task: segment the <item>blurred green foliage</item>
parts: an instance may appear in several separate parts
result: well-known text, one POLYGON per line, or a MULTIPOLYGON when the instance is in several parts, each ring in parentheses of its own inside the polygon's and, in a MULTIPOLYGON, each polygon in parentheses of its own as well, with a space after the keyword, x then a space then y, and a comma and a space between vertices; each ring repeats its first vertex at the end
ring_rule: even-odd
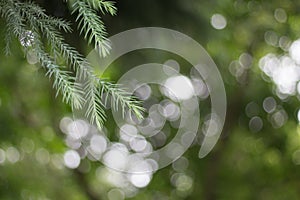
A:
MULTIPOLYGON (((212 152, 202 160, 198 158, 199 145, 195 144, 183 155, 189 165, 183 170, 178 170, 173 164, 156 172, 148 186, 142 189, 137 189, 129 199, 157 199, 250 200, 256 199, 271 200, 280 200, 284 199, 295 200, 300 198, 300 129, 297 117, 299 106, 299 93, 282 98, 276 94, 276 84, 260 69, 259 62, 266 54, 273 53, 278 56, 288 54, 288 50, 280 42, 280 38, 287 37, 289 45, 300 37, 300 2, 293 0, 280 1, 244 0, 207 1, 185 0, 161 0, 129 0, 127 1, 116 1, 117 16, 104 18, 110 35, 132 28, 148 26, 156 26, 178 30, 192 37, 204 46, 218 66, 225 84, 228 102, 228 110, 225 127, 220 139, 212 152), (240 56, 245 53, 252 56, 251 66, 238 75, 233 61, 240 63, 240 56), (211 25, 211 18, 216 12, 225 17, 227 23, 225 29, 217 30, 211 25), (276 111, 267 113, 262 105, 268 96, 276 100, 276 111), (278 111, 281 118, 276 121, 273 115, 278 111), (259 118, 259 122, 252 121, 254 116, 259 118)), ((56 98, 50 82, 43 74, 38 66, 28 64, 18 42, 13 43, 13 55, 7 56, 0 54, 0 199, 6 200, 15 199, 67 199, 74 200, 97 199, 124 199, 123 193, 102 174, 113 173, 99 163, 85 157, 77 169, 68 169, 63 164, 63 155, 69 148, 65 142, 65 135, 59 128, 60 120, 65 116, 71 116, 70 108, 61 103, 60 97, 56 98)), ((142 63, 153 62, 162 63, 171 58, 177 60, 183 68, 181 73, 188 73, 189 67, 185 61, 173 55, 166 53, 149 50, 128 55, 115 62, 106 73, 107 77, 115 80, 132 67, 142 63)), ((65 10, 66 5, 58 1, 40 1, 36 1, 51 14, 74 20, 65 10)), ((69 41, 82 52, 88 53, 90 49, 77 34, 69 34, 69 41)), ((113 134, 116 128, 109 115, 105 127, 113 134)), ((5 43, 1 43, 2 50, 5 43)), ((1 32, 2 39, 5 33, 1 32)))

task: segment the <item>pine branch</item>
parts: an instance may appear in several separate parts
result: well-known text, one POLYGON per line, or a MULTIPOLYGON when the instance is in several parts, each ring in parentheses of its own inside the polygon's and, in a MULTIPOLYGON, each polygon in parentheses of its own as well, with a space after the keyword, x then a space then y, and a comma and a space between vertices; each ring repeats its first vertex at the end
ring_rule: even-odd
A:
MULTIPOLYGON (((19 39, 25 51, 29 49, 33 49, 42 67, 47 71, 46 75, 53 80, 53 86, 58 93, 62 93, 63 101, 71 105, 73 109, 78 109, 84 106, 87 107, 85 115, 89 118, 91 123, 95 123, 98 128, 102 128, 106 117, 104 110, 104 105, 101 99, 105 93, 107 98, 109 94, 112 98, 112 107, 116 112, 121 105, 123 117, 128 109, 132 111, 138 118, 142 118, 142 108, 139 101, 133 97, 118 85, 102 80, 95 75, 87 60, 74 48, 64 42, 64 37, 57 29, 67 32, 71 31, 69 24, 65 21, 58 18, 48 16, 42 8, 31 2, 20 2, 16 0, 0 0, 0 16, 6 19, 8 35, 6 39, 6 51, 9 52, 9 45, 12 33, 19 39), (62 56, 65 60, 72 68, 80 78, 85 80, 84 88, 77 82, 70 72, 61 70, 59 66, 53 58, 52 53, 54 57, 62 56), (45 38, 51 48, 51 55, 45 51, 44 44, 41 38, 45 38), (88 92, 83 94, 83 89, 88 92)), ((106 11, 113 15, 116 10, 112 2, 108 2, 92 0, 86 0, 87 3, 79 0, 74 3, 75 10, 79 13, 77 19, 81 28, 81 33, 84 33, 89 43, 95 40, 95 45, 99 48, 103 48, 102 52, 104 57, 109 51, 110 46, 107 42, 105 28, 101 20, 96 14, 96 10, 106 11)), ((105 103, 108 102, 106 97, 105 103)))
MULTIPOLYGON (((70 61, 71 66, 73 66, 73 69, 79 73, 79 78, 83 78, 88 79, 87 84, 86 91, 89 91, 85 97, 88 101, 88 108, 86 112, 86 116, 90 119, 91 123, 96 123, 98 127, 102 126, 105 120, 105 115, 103 103, 101 101, 102 92, 100 96, 98 94, 98 88, 102 87, 102 85, 105 85, 105 91, 110 94, 113 98, 112 100, 114 105, 118 105, 119 101, 122 106, 123 116, 127 108, 133 111, 138 117, 141 117, 141 108, 136 105, 137 101, 133 101, 130 96, 127 95, 124 90, 121 89, 108 82, 102 81, 94 75, 93 71, 89 65, 89 64, 76 50, 65 43, 63 38, 60 33, 56 31, 53 27, 43 23, 36 20, 36 15, 40 16, 44 16, 43 11, 36 12, 34 11, 38 9, 29 10, 35 6, 36 5, 30 5, 28 13, 28 8, 23 10, 23 15, 29 19, 27 20, 34 22, 44 34, 49 41, 52 46, 56 47, 56 54, 60 53, 66 58, 70 61)), ((116 108, 116 106, 113 107, 116 108)))
POLYGON ((38 53, 38 57, 41 64, 47 71, 46 75, 50 78, 54 77, 53 78, 54 81, 53 86, 56 90, 56 97, 59 93, 63 94, 63 101, 71 105, 73 110, 73 108, 78 109, 82 108, 82 105, 84 101, 83 96, 83 92, 81 89, 81 85, 75 82, 75 78, 71 76, 69 72, 60 70, 59 66, 58 66, 44 53, 38 53))
MULTIPOLYGON (((82 96, 82 92, 77 84, 72 82, 75 80, 66 72, 60 70, 58 66, 51 59, 43 49, 42 46, 43 46, 36 28, 32 27, 32 31, 29 31, 25 28, 26 26, 25 21, 22 17, 21 12, 19 8, 15 2, 11 0, 9 0, 7 4, 1 9, 2 13, 1 14, 6 18, 8 27, 13 31, 16 37, 20 39, 26 37, 29 32, 33 35, 34 41, 32 45, 31 45, 33 49, 37 52, 37 56, 41 64, 47 71, 46 76, 53 77, 54 81, 53 86, 57 91, 57 95, 60 91, 63 96, 63 101, 69 104, 74 108, 81 108, 83 100, 82 96)), ((23 45, 26 52, 28 47, 26 40, 23 45)))
POLYGON ((144 112, 144 108, 141 106, 141 102, 136 98, 130 95, 126 90, 121 88, 121 85, 115 84, 113 84, 109 82, 101 80, 99 80, 101 90, 100 92, 102 97, 106 92, 106 97, 104 101, 105 103, 103 104, 107 105, 107 101, 109 94, 112 98, 112 106, 113 110, 118 111, 119 106, 121 107, 123 116, 124 117, 127 110, 128 109, 134 113, 139 119, 143 118, 142 112, 144 112))
POLYGON ((87 103, 87 107, 86 114, 85 112, 86 117, 90 119, 90 123, 92 124, 96 123, 97 127, 100 128, 102 127, 106 118, 106 116, 104 110, 104 106, 101 100, 101 96, 98 91, 98 87, 97 80, 93 75, 87 82, 86 84, 85 91, 87 91, 85 98, 88 100, 87 103))
MULTIPOLYGON (((32 27, 38 27, 40 32, 46 37, 51 47, 51 51, 57 56, 62 55, 72 67, 75 72, 77 67, 78 68, 83 66, 87 67, 87 62, 76 50, 76 49, 64 42, 64 39, 61 33, 57 31, 55 26, 60 27, 65 30, 70 30, 70 27, 67 25, 62 25, 65 21, 47 16, 42 9, 39 9, 39 7, 33 3, 19 3, 21 10, 22 16, 28 20, 32 27)), ((84 74, 79 74, 82 75, 84 74)))
POLYGON ((110 1, 96 0, 85 0, 86 3, 92 8, 96 10, 100 10, 102 14, 104 14, 108 13, 112 15, 112 16, 116 15, 117 8, 114 6, 114 2, 110 1))
POLYGON ((91 8, 88 4, 80 0, 77 1, 76 0, 72 6, 73 8, 74 9, 72 13, 78 12, 78 16, 77 16, 76 20, 78 23, 78 29, 80 30, 80 34, 84 34, 84 38, 87 39, 88 43, 91 44, 93 41, 95 45, 95 49, 99 50, 100 55, 104 57, 108 55, 110 50, 111 49, 110 44, 106 37, 107 37, 107 34, 106 29, 101 19, 97 14, 95 10, 91 8))
POLYGON ((67 21, 60 18, 53 17, 46 14, 44 9, 32 2, 28 2, 24 3, 18 2, 17 5, 23 12, 21 13, 22 17, 25 17, 25 15, 34 16, 37 18, 31 18, 36 20, 33 21, 37 21, 43 24, 45 24, 52 27, 56 27, 60 30, 62 30, 68 33, 68 32, 72 32, 72 30, 70 22, 67 21))
POLYGON ((8 1, 3 0, 1 1, 0 2, 0 7, 1 17, 5 18, 7 22, 7 30, 19 37, 25 28, 24 20, 22 18, 16 10, 14 6, 14 1, 12 0, 6 0, 8 1))

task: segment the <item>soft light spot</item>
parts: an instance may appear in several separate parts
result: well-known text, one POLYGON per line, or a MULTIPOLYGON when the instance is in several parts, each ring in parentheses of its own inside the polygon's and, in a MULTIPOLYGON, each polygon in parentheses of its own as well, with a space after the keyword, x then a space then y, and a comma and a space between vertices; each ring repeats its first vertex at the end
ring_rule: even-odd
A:
POLYGON ((251 55, 248 53, 242 53, 239 58, 239 61, 241 65, 243 68, 247 68, 251 67, 252 63, 252 59, 253 59, 251 55))
POLYGON ((20 158, 20 154, 18 150, 14 147, 9 147, 8 149, 7 147, 6 154, 7 160, 12 163, 14 163, 18 162, 20 158))
POLYGON ((66 139, 65 140, 66 145, 72 149, 79 149, 81 147, 82 143, 80 140, 76 139, 75 139, 72 137, 68 135, 66 139))
POLYGON ((152 159, 147 159, 145 160, 151 168, 152 170, 152 172, 157 171, 159 167, 157 161, 156 161, 152 159))
POLYGON ((273 31, 269 31, 265 32, 264 36, 266 43, 270 45, 275 46, 277 45, 279 39, 277 33, 273 31))
POLYGON ((274 13, 274 16, 277 21, 281 23, 285 23, 287 19, 287 15, 284 9, 280 8, 277 8, 274 13))
POLYGON ((151 139, 154 147, 157 148, 161 147, 166 143, 167 137, 165 133, 161 131, 159 132, 152 137, 151 139))
POLYGON ((145 161, 141 154, 131 154, 128 158, 128 172, 131 174, 143 174, 147 173, 148 174, 152 173, 154 169, 153 169, 151 164, 147 161, 145 161))
POLYGON ((300 77, 300 68, 297 66, 295 64, 289 57, 282 57, 281 60, 281 64, 274 73, 273 75, 273 79, 274 81, 278 86, 279 91, 284 94, 294 94, 294 93, 296 89, 296 84, 300 77))
POLYGON ((266 55, 259 60, 259 65, 263 72, 267 75, 271 77, 273 76, 273 72, 277 69, 280 64, 280 60, 275 56, 277 55, 272 54, 268 54, 266 55))
POLYGON ((192 188, 193 184, 193 179, 191 177, 184 174, 180 174, 176 180, 175 183, 177 190, 180 191, 184 192, 190 190, 192 188))
POLYGON ((300 150, 297 150, 293 153, 292 158, 292 159, 295 165, 300 165, 300 150))
POLYGON ((21 148, 24 152, 29 153, 31 153, 34 149, 35 144, 34 144, 33 140, 32 140, 28 138, 23 138, 21 142, 21 148))
POLYGON ((227 24, 227 22, 224 16, 220 14, 214 14, 211 18, 211 25, 216 29, 220 30, 225 28, 227 24))
POLYGON ((166 100, 163 100, 160 104, 159 110, 160 114, 166 118, 171 121, 173 121, 177 120, 180 116, 181 113, 180 110, 179 106, 170 101, 166 100))
POLYGON ((241 64, 240 61, 235 60, 231 62, 229 66, 229 70, 231 74, 237 78, 238 78, 242 76, 245 70, 241 64))
POLYGON ((193 80, 192 78, 192 82, 195 92, 195 94, 201 98, 201 99, 205 99, 209 96, 209 92, 207 87, 204 81, 203 80, 194 78, 193 80))
POLYGON ((78 167, 80 163, 80 157, 78 153, 79 152, 77 152, 73 150, 67 150, 69 151, 65 152, 64 157, 64 162, 65 166, 69 168, 74 169, 78 167))
MULTIPOLYGON (((196 136, 196 134, 192 132, 188 131, 189 132, 185 132, 181 137, 181 144, 184 146, 190 146, 194 140, 196 136)), ((213 123, 210 125, 217 126, 217 124, 213 123)))
POLYGON ((110 185, 120 188, 124 188, 128 183, 124 174, 119 172, 115 170, 110 169, 105 167, 98 167, 96 170, 96 177, 100 182, 105 181, 110 185))
MULTIPOLYGON (((296 61, 300 62, 300 57, 295 57, 300 53, 300 46, 298 50, 297 49, 297 45, 294 45, 294 49, 292 46, 290 52, 290 53, 292 57, 294 56, 293 60, 292 58, 286 55, 282 56, 279 58, 272 54, 269 54, 265 56, 261 59, 260 60, 259 64, 263 72, 267 75, 273 80, 277 87, 276 89, 277 96, 281 98, 287 97, 287 95, 294 95, 296 91, 296 85, 300 78, 300 67, 294 62, 296 61), (299 52, 297 53, 292 53, 294 52, 299 52)), ((299 46, 300 44, 300 40, 298 44, 299 46)))
POLYGON ((73 138, 77 140, 81 139, 87 135, 89 130, 89 127, 86 121, 82 120, 75 120, 68 125, 67 130, 69 135, 73 138))
POLYGON ((44 165, 49 163, 50 159, 50 157, 49 153, 46 149, 42 148, 41 148, 37 150, 35 154, 36 159, 39 163, 44 165))
POLYGON ((6 158, 5 151, 2 149, 0 149, 0 164, 4 163, 5 161, 5 156, 6 158))
POLYGON ((263 102, 263 106, 264 110, 268 113, 270 113, 274 111, 275 111, 276 107, 277 104, 275 99, 272 97, 268 97, 266 98, 265 98, 263 102))
POLYGON ((300 39, 299 39, 295 41, 291 44, 289 51, 291 58, 298 64, 300 64, 300 39))
POLYGON ((105 153, 103 157, 103 163, 107 166, 113 169, 120 170, 124 170, 127 164, 127 160, 128 152, 127 148, 122 144, 113 146, 112 146, 110 150, 105 153))
POLYGON ((165 152, 168 157, 172 159, 174 159, 180 157, 184 152, 184 148, 182 147, 183 146, 177 143, 169 143, 168 148, 167 146, 166 152, 165 152))
POLYGON ((261 118, 257 116, 254 117, 253 116, 249 122, 249 127, 252 132, 256 132, 260 131, 263 127, 263 122, 261 118))
POLYGON ((117 188, 113 188, 115 189, 111 189, 108 193, 107 195, 109 200, 123 200, 125 199, 125 195, 123 191, 117 188))
POLYGON ((167 89, 166 95, 170 97, 173 100, 178 102, 179 101, 185 100, 189 99, 195 94, 193 86, 190 79, 185 76, 179 75, 181 76, 176 76, 168 78, 165 83, 164 85, 167 89))
POLYGON ((129 124, 125 124, 121 126, 120 131, 120 137, 124 140, 128 142, 129 142, 131 138, 136 136, 138 132, 137 128, 134 126, 129 124))
POLYGON ((135 94, 139 99, 145 101, 143 100, 147 100, 150 97, 152 92, 151 88, 148 84, 144 84, 140 86, 136 89, 135 94))
POLYGON ((92 137, 90 141, 90 146, 92 151, 96 153, 101 154, 106 150, 107 146, 107 142, 105 138, 103 136, 99 135, 96 135, 92 136, 92 137))
POLYGON ((274 128, 279 128, 283 126, 286 122, 288 118, 288 116, 285 110, 281 109, 277 111, 273 114, 272 113, 271 120, 270 118, 272 124, 274 128))
POLYGON ((69 124, 71 124, 73 120, 69 117, 63 117, 60 121, 60 122, 59 126, 62 132, 66 134, 68 134, 68 128, 69 124))
POLYGON ((51 157, 51 163, 54 168, 55 166, 55 168, 60 170, 64 168, 64 159, 62 155, 58 154, 53 154, 51 157))
POLYGON ((300 123, 300 110, 299 108, 297 115, 298 122, 300 123))
POLYGON ((246 106, 245 110, 246 114, 248 117, 252 117, 259 114, 259 108, 258 104, 252 101, 253 102, 248 103, 246 106))
POLYGON ((210 114, 206 116, 206 119, 203 124, 202 129, 202 133, 206 136, 212 136, 216 134, 217 132, 218 134, 219 126, 220 128, 219 122, 217 118, 214 114, 210 114))
POLYGON ((130 176, 130 180, 131 182, 135 187, 142 188, 146 187, 150 182, 151 180, 151 176, 148 174, 134 174, 130 176))
POLYGON ((180 66, 178 62, 174 60, 168 60, 164 63, 163 68, 163 72, 164 70, 165 74, 172 76, 176 74, 177 72, 178 74, 180 70, 180 66))
POLYGON ((146 148, 147 142, 143 136, 138 136, 133 138, 132 138, 130 142, 130 145, 131 149, 137 152, 141 152, 142 151, 146 148))
POLYGON ((154 106, 153 104, 149 110, 149 116, 148 116, 151 120, 153 123, 154 128, 156 129, 160 129, 164 126, 166 118, 160 114, 159 110, 161 109, 161 105, 157 104, 154 104, 154 106))
POLYGON ((290 47, 291 43, 290 39, 286 36, 281 36, 279 40, 279 44, 280 48, 282 48, 284 51, 288 51, 289 47, 290 47))
POLYGON ((174 162, 173 162, 172 166, 175 171, 180 172, 184 172, 187 168, 189 164, 189 163, 188 159, 184 157, 181 157, 178 159, 174 162))

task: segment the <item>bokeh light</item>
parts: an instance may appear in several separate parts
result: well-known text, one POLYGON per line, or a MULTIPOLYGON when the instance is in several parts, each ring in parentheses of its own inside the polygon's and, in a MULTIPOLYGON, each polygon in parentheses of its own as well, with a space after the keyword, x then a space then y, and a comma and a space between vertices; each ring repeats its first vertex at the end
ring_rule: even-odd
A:
POLYGON ((176 76, 168 78, 164 84, 165 88, 166 88, 165 93, 168 97, 169 97, 174 101, 180 101, 189 99, 195 94, 193 86, 190 80, 190 79, 185 76, 179 75, 181 76, 176 76))
POLYGON ((268 113, 273 113, 271 112, 275 111, 277 105, 276 100, 272 97, 269 97, 265 98, 263 102, 263 106, 264 110, 268 113))
POLYGON ((4 150, 2 149, 0 149, 0 164, 3 164, 4 163, 6 158, 6 154, 4 150))
POLYGON ((76 151, 72 150, 69 150, 65 152, 64 157, 64 163, 66 167, 73 169, 77 168, 79 165, 81 160, 79 155, 76 151))
POLYGON ((9 146, 6 150, 6 156, 7 160, 11 163, 15 163, 19 161, 20 157, 20 153, 17 148, 16 148, 12 146, 10 148, 9 146))
POLYGON ((277 21, 281 23, 285 23, 287 20, 287 15, 284 9, 280 8, 277 8, 274 12, 274 16, 277 21))
POLYGON ((223 15, 219 14, 214 14, 211 18, 211 25, 216 29, 220 30, 225 28, 227 24, 226 18, 223 15))
POLYGON ((263 127, 263 122, 261 118, 257 116, 253 117, 252 117, 249 122, 249 127, 252 132, 259 132, 263 127))

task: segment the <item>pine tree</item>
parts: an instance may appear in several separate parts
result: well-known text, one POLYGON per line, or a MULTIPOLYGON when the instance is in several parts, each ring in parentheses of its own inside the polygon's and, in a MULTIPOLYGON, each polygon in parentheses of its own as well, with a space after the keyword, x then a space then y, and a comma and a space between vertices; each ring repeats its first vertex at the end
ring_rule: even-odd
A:
MULTIPOLYGON (((89 119, 91 123, 95 123, 100 130, 105 122, 106 117, 104 106, 107 102, 107 98, 102 98, 104 94, 110 94, 112 101, 113 109, 117 110, 120 104, 123 114, 128 110, 134 113, 138 118, 142 118, 142 114, 143 109, 138 100, 130 95, 120 86, 101 79, 95 75, 88 61, 74 48, 65 42, 62 32, 68 33, 72 32, 71 23, 63 19, 47 15, 44 9, 32 1, 26 2, 15 0, 0 0, 0 16, 6 21, 5 53, 10 54, 10 46, 13 36, 18 39, 25 53, 29 51, 34 52, 40 65, 45 71, 45 75, 53 80, 53 88, 56 89, 57 95, 60 93, 64 102, 69 104, 72 109, 80 109, 87 106, 85 115, 89 119), (86 80, 83 86, 75 81, 76 75, 86 80), (62 58, 68 67, 69 71, 62 70, 67 67, 61 65, 57 58, 62 58)), ((70 4, 70 12, 76 16, 76 21, 79 32, 82 34, 89 44, 93 44, 95 49, 99 50, 101 56, 108 56, 110 47, 105 26, 100 17, 97 13, 116 15, 116 9, 114 2, 101 0, 75 0, 67 2, 70 4)))

